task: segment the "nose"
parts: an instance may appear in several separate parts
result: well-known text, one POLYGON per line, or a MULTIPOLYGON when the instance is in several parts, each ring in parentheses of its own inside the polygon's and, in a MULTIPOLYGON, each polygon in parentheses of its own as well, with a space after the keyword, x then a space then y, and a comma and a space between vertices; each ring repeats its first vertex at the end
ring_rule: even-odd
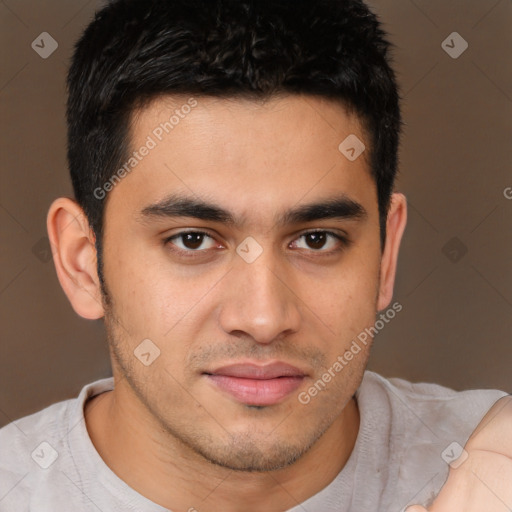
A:
POLYGON ((243 335, 249 336, 256 342, 260 344, 268 344, 277 339, 298 331, 301 317, 299 308, 300 299, 289 277, 272 263, 272 256, 266 256, 270 251, 265 251, 255 262, 247 263, 241 259, 235 262, 234 268, 228 273, 229 281, 226 287, 228 291, 222 303, 219 319, 221 326, 226 333, 237 336, 243 335))

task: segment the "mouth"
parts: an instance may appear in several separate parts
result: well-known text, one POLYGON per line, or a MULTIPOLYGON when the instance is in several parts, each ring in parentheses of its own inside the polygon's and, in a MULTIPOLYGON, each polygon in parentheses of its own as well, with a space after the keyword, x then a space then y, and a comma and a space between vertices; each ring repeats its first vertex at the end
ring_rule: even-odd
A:
POLYGON ((275 362, 264 366, 251 363, 234 364, 218 368, 212 371, 204 372, 203 375, 218 389, 226 393, 239 402, 251 406, 265 406, 277 404, 281 402, 301 385, 306 377, 305 373, 294 366, 281 362, 275 362))

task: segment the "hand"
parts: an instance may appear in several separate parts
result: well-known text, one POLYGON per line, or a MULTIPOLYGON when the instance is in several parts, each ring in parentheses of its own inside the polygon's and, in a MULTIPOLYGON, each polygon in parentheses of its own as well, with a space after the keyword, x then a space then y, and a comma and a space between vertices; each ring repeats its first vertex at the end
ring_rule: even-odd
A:
POLYGON ((407 508, 405 512, 510 512, 512 508, 512 396, 506 396, 495 403, 480 423, 469 439, 465 447, 469 457, 456 469, 450 468, 448 478, 440 493, 428 511, 422 506, 416 505, 407 508))

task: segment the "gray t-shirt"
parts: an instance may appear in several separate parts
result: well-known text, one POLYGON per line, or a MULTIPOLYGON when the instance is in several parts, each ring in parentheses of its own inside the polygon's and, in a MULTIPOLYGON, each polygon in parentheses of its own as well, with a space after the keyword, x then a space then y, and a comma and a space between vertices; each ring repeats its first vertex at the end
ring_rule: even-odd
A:
MULTIPOLYGON (((413 384, 401 379, 386 379, 368 370, 356 395, 361 417, 360 429, 354 449, 344 469, 321 491, 287 512, 401 512, 408 504, 417 503, 426 505, 440 489, 448 475, 448 463, 454 460, 472 432, 490 407, 506 393, 495 390, 479 390, 458 392, 433 384, 413 384)), ((0 430, 0 512, 57 512, 114 511, 163 512, 167 510, 139 494, 113 473, 99 456, 88 435, 83 414, 84 404, 88 398, 113 388, 113 378, 108 378, 86 385, 77 398, 57 403, 39 412, 13 422, 0 430)))

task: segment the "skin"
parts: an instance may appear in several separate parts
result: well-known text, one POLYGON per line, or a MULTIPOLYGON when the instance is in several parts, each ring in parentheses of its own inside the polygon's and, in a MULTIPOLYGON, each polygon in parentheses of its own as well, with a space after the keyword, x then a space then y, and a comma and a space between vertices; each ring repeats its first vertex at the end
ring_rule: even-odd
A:
POLYGON ((408 508, 406 512, 482 512, 509 512, 512 508, 512 488, 509 484, 512 480, 512 437, 510 432, 512 423, 512 396, 507 396, 496 402, 479 424, 477 428, 468 441, 465 447, 468 457, 460 466, 450 468, 448 479, 437 498, 429 509, 416 505, 408 508))
MULTIPOLYGON (((371 146, 357 119, 333 101, 301 96, 286 96, 263 102, 197 97, 198 104, 108 195, 104 220, 104 275, 108 299, 102 296, 96 269, 95 237, 80 207, 68 197, 54 201, 48 215, 48 230, 59 280, 76 313, 88 319, 105 319, 116 389, 91 399, 85 407, 86 424, 93 444, 107 465, 134 490, 172 511, 283 511, 297 505, 326 487, 343 468, 353 448, 359 428, 359 413, 353 396, 361 382, 369 354, 370 343, 305 406, 298 398, 348 349, 355 336, 375 323, 377 312, 388 307, 392 297, 399 245, 406 223, 406 202, 403 194, 394 193, 388 215, 386 246, 380 247, 377 192, 367 164, 367 150, 352 163, 337 148, 350 133, 371 146), (203 372, 228 364, 249 361, 264 364, 278 360, 296 366, 306 374, 298 389, 274 405, 252 408, 216 387, 203 372), (140 212, 173 193, 213 203, 230 211, 237 221, 233 224, 185 217, 144 217, 140 212), (343 195, 360 204, 367 213, 362 218, 326 219, 288 224, 276 223, 276 216, 291 208, 343 195), (182 239, 167 240, 175 234, 194 229, 208 232, 199 253, 187 248, 182 239), (133 353, 143 339, 149 339, 160 349, 160 356, 146 367, 133 353), (304 234, 312 230, 332 231, 351 240, 347 246, 328 236, 323 247, 311 246, 304 234), (263 248, 260 257, 248 264, 235 250, 250 235, 263 248)), ((132 118, 132 148, 140 148, 155 128, 187 101, 184 97, 156 99, 132 118)))

